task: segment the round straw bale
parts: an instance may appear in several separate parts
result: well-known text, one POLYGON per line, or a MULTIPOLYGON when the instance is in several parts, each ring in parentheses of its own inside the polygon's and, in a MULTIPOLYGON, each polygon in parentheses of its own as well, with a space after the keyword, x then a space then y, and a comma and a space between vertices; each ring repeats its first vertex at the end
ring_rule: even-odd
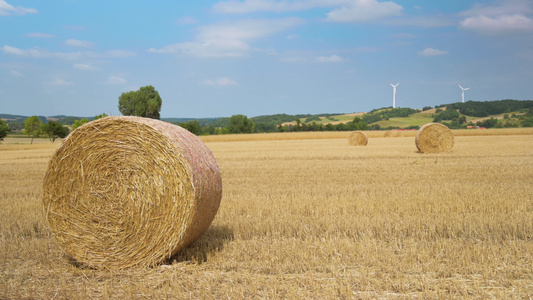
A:
POLYGON ((350 133, 348 140, 350 145, 361 146, 366 146, 368 142, 368 138, 366 134, 364 132, 360 131, 354 131, 350 133))
POLYGON ((439 123, 429 123, 422 126, 419 130, 416 136, 415 141, 417 147, 420 152, 425 153, 437 153, 449 151, 453 148, 454 142, 454 138, 453 134, 449 128, 439 123))
POLYGON ((397 130, 389 130, 391 131, 387 131, 384 133, 384 137, 401 137, 403 136, 402 132, 401 132, 397 130))
POLYGON ((222 194, 222 185, 220 171, 212 153, 199 138, 181 127, 157 120, 137 117, 108 117, 84 124, 74 131, 64 140, 51 159, 43 183, 43 204, 45 213, 52 232, 62 248, 77 261, 90 267, 100 269, 119 269, 135 266, 152 266, 163 262, 201 236, 210 225, 218 210, 222 194))

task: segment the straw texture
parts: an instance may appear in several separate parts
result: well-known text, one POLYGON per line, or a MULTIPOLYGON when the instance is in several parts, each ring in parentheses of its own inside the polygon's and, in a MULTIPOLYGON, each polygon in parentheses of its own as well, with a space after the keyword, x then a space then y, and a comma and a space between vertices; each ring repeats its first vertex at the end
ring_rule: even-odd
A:
POLYGON ((364 132, 360 131, 354 131, 350 133, 348 140, 350 145, 361 146, 366 146, 368 142, 368 138, 366 134, 364 132))
POLYGON ((135 117, 109 117, 85 124, 74 131, 65 139, 51 159, 43 183, 43 206, 50 227, 59 244, 76 260, 92 268, 105 269, 119 269, 135 266, 153 266, 166 260, 202 235, 210 225, 218 210, 222 194, 221 176, 217 163, 207 146, 197 137, 181 127, 157 120, 135 117))
POLYGON ((418 132, 415 139, 415 143, 417 147, 421 153, 437 153, 449 151, 453 148, 454 142, 454 138, 453 134, 449 128, 439 123, 428 123, 421 127, 418 132))
POLYGON ((387 131, 384 133, 384 137, 402 137, 403 135, 400 131, 394 130, 390 130, 392 131, 387 131))

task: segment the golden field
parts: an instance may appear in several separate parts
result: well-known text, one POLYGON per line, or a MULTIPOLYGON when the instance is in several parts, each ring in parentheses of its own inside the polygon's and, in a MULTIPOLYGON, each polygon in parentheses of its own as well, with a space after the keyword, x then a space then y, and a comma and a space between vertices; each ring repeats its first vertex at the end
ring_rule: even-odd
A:
POLYGON ((221 169, 224 189, 221 207, 215 220, 204 236, 163 265, 152 268, 138 268, 112 272, 88 269, 74 262, 56 244, 47 227, 41 207, 41 186, 48 160, 59 144, 41 140, 29 146, 29 139, 7 138, 0 147, 0 299, 84 299, 89 298, 152 299, 310 299, 495 298, 533 298, 533 135, 533 129, 455 130, 455 145, 451 153, 418 154, 414 141, 415 130, 387 139, 384 132, 366 132, 369 138, 368 146, 350 146, 347 139, 350 132, 266 134, 202 137, 215 156, 221 169))

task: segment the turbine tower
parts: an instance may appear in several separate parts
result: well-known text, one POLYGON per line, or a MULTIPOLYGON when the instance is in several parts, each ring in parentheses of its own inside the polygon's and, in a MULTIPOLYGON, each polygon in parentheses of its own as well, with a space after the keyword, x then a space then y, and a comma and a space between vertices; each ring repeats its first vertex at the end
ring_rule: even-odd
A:
POLYGON ((462 103, 464 103, 464 95, 465 91, 471 89, 471 87, 465 88, 464 88, 459 84, 457 85, 461 88, 462 92, 462 103))
POLYGON ((399 84, 399 81, 396 85, 390 84, 393 88, 393 108, 396 108, 395 102, 397 101, 395 101, 396 95, 396 89, 399 84))

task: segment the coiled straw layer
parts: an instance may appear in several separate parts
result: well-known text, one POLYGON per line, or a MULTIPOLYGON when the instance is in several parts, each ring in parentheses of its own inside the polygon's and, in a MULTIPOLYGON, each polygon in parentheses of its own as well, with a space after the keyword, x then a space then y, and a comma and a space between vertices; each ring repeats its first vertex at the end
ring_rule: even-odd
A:
POLYGON ((449 128, 442 124, 438 123, 429 123, 422 126, 419 130, 417 134, 415 139, 415 143, 417 147, 421 153, 437 153, 449 151, 453 148, 454 142, 454 138, 453 134, 449 128))
POLYGON ((44 210, 51 229, 60 245, 76 260, 90 267, 101 269, 119 269, 135 266, 152 266, 163 262, 201 236, 210 225, 218 210, 222 194, 221 176, 217 163, 207 146, 197 137, 181 127, 157 120, 135 117, 109 117, 85 124, 74 131, 65 139, 51 159, 43 183, 43 200, 44 210))
POLYGON ((354 131, 350 133, 348 140, 350 145, 361 146, 366 146, 368 142, 368 138, 366 134, 364 132, 360 131, 354 131))

